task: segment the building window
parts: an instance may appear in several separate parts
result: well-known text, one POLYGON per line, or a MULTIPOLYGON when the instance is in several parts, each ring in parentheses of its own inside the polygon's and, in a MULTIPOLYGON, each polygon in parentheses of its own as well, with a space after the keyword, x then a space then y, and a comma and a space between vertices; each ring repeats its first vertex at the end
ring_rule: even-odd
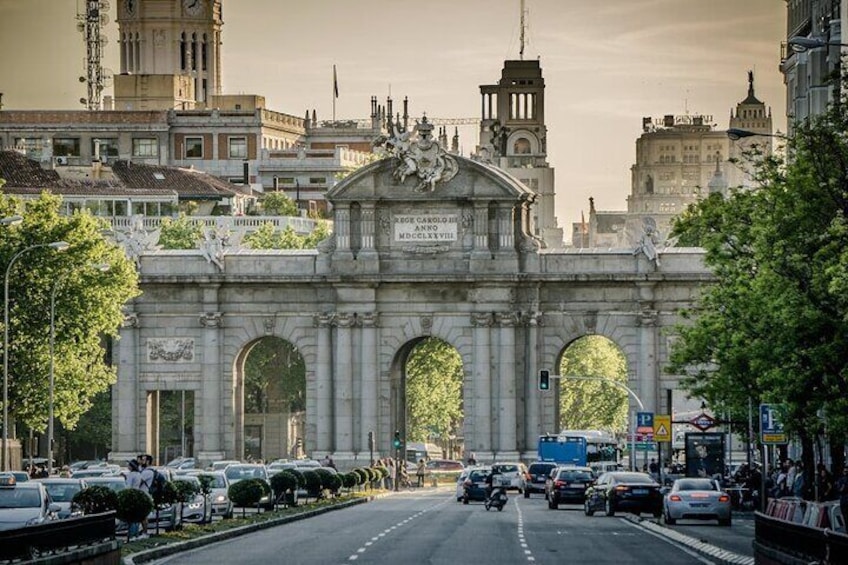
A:
POLYGON ((513 150, 514 154, 531 154, 531 145, 529 140, 525 138, 519 138, 515 141, 513 150))
POLYGON ((229 139, 229 159, 245 159, 248 157, 247 152, 247 139, 244 137, 233 137, 229 139))
POLYGON ((132 139, 132 147, 133 145, 132 153, 133 157, 148 158, 154 158, 158 157, 158 146, 157 139, 153 138, 141 138, 137 139, 132 139))
POLYGON ((318 185, 325 184, 326 182, 326 177, 310 177, 309 182, 310 184, 314 185, 318 185))
POLYGON ((53 155, 58 157, 61 156, 80 156, 80 142, 79 138, 53 138, 53 155))
POLYGON ((15 138, 15 148, 25 152, 26 157, 33 159, 40 159, 42 155, 44 143, 43 138, 15 138))
POLYGON ((102 159, 109 157, 118 157, 118 143, 117 139, 99 139, 91 139, 91 151, 92 157, 95 153, 96 142, 99 141, 99 154, 102 159))
POLYGON ((203 159, 203 138, 199 137, 185 137, 185 159, 203 159))

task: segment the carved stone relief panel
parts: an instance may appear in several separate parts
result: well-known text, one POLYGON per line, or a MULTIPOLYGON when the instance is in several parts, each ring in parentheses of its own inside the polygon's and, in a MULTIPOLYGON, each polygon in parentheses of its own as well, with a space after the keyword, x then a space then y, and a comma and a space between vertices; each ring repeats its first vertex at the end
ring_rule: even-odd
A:
POLYGON ((148 361, 154 363, 175 363, 190 362, 194 361, 194 349, 195 343, 193 338, 149 338, 147 341, 148 361))

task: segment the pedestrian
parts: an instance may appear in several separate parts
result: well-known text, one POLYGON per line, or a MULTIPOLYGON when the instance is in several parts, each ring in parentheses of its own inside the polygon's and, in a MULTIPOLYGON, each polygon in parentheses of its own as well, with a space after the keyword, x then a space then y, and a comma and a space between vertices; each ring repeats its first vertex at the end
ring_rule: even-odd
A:
POLYGON ((843 517, 848 516, 848 465, 843 467, 842 476, 837 481, 834 488, 839 497, 840 509, 843 517))
MULTIPOLYGON (((139 467, 139 489, 150 496, 150 488, 155 478, 155 473, 152 467, 153 455, 145 454, 138 457, 139 467)), ((146 516, 142 521, 140 539, 145 539, 148 535, 148 520, 146 516)))
MULTIPOLYGON (((141 490, 141 473, 138 459, 132 459, 127 462, 128 469, 125 478, 127 488, 141 490)), ((147 532, 147 520, 145 516, 140 525, 136 523, 129 524, 129 537, 137 537, 137 539, 144 539, 148 537, 147 532), (139 535, 139 526, 142 532, 139 535)))
POLYGON ((396 476, 396 469, 394 461, 392 458, 386 458, 386 466, 388 470, 388 474, 386 480, 386 489, 392 491, 393 487, 396 476))
POLYGON ((334 469, 336 469, 336 466, 332 458, 328 455, 327 457, 327 461, 325 466, 334 469))
POLYGON ((472 452, 468 459, 468 466, 475 466, 477 463, 477 461, 474 453, 472 452))
POLYGON ((652 458, 650 463, 649 466, 649 471, 651 475, 655 480, 658 479, 659 467, 657 462, 655 458, 652 458))
POLYGON ((796 463, 793 481, 791 487, 793 497, 804 498, 805 490, 805 478, 804 473, 803 464, 800 460, 796 463))
POLYGON ((831 500, 833 497, 833 492, 834 486, 832 476, 823 463, 819 463, 818 466, 817 478, 816 476, 818 491, 818 501, 824 501, 831 500))
POLYGON ((426 473, 426 464, 423 458, 418 461, 417 468, 416 467, 417 485, 419 487, 424 487, 424 477, 426 473))

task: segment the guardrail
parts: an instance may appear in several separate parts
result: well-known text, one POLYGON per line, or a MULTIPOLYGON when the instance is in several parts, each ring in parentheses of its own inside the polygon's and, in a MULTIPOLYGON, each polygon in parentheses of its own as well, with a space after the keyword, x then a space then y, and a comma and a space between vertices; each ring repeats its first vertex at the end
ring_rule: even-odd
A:
POLYGON ((98 544, 115 540, 115 511, 49 522, 12 530, 0 531, 0 561, 27 560, 34 559, 45 553, 62 552, 72 548, 98 544))
POLYGON ((800 560, 804 562, 814 561, 833 564, 848 563, 848 535, 824 529, 805 526, 756 512, 755 517, 755 532, 754 553, 758 563, 796 563, 800 560))

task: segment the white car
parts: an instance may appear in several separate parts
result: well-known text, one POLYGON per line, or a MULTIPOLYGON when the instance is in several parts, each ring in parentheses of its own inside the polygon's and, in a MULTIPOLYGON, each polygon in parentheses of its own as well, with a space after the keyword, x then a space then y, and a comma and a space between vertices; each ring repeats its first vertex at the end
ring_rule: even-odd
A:
POLYGON ((18 482, 11 474, 0 476, 0 531, 21 528, 27 526, 40 524, 57 518, 59 506, 52 503, 44 485, 36 481, 18 482))
POLYGON ((682 478, 675 481, 669 492, 665 495, 663 503, 663 514, 666 524, 673 525, 680 519, 717 519, 720 526, 731 526, 731 500, 729 494, 721 490, 716 481, 704 478, 682 478))
POLYGON ((493 482, 495 486, 500 486, 508 490, 513 488, 517 491, 522 494, 526 486, 527 469, 523 463, 503 462, 492 464, 493 482))
POLYGON ((190 473, 190 476, 197 476, 198 480, 202 476, 206 476, 211 477, 212 481, 210 485, 211 489, 210 499, 211 497, 212 516, 220 516, 224 518, 232 518, 233 514, 233 505, 228 496, 229 482, 223 471, 195 471, 190 473))
POLYGON ((50 497, 52 502, 60 507, 58 514, 59 519, 64 519, 78 516, 82 516, 82 511, 71 503, 75 494, 85 489, 88 486, 85 480, 70 478, 46 478, 35 480, 44 485, 50 497))

